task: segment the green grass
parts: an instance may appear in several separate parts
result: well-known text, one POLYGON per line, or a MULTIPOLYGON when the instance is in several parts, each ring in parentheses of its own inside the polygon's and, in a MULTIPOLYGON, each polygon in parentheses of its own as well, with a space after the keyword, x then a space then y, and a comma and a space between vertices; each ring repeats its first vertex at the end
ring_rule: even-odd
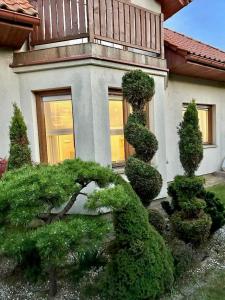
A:
POLYGON ((225 184, 219 184, 208 188, 207 190, 212 192, 216 194, 216 195, 223 203, 225 206, 225 184))

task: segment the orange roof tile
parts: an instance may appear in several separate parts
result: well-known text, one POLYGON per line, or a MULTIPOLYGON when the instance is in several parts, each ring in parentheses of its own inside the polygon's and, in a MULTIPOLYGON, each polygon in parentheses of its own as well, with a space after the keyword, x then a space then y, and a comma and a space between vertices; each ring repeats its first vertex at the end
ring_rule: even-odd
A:
POLYGON ((0 9, 5 9, 11 11, 28 15, 35 16, 37 15, 37 11, 34 8, 30 3, 29 0, 0 0, 0 9))
POLYGON ((219 62, 225 63, 225 52, 219 49, 201 42, 199 41, 184 35, 173 31, 169 29, 165 29, 164 31, 165 35, 165 43, 180 50, 186 51, 188 54, 192 54, 200 57, 219 62))

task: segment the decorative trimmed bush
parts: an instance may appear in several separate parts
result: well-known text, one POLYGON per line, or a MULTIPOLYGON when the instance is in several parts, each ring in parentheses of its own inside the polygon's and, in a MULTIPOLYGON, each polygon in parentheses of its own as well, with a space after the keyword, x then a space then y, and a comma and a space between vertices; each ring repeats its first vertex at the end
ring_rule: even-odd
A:
POLYGON ((197 245, 205 241, 209 237, 212 224, 211 217, 205 213, 206 203, 204 200, 199 198, 199 194, 204 190, 202 179, 194 176, 195 173, 203 157, 202 135, 199 129, 198 113, 195 102, 193 101, 188 106, 178 132, 180 136, 179 146, 180 152, 180 159, 185 172, 185 176, 176 176, 173 183, 169 185, 168 192, 172 199, 172 206, 167 202, 162 203, 163 208, 169 213, 171 222, 174 230, 178 237, 184 241, 191 244, 197 245))
POLYGON ((167 248, 163 239, 155 229, 149 224, 147 211, 143 206, 129 184, 118 177, 115 188, 99 191, 91 195, 88 207, 93 208, 104 206, 112 208, 113 212, 113 221, 115 234, 115 238, 109 247, 110 261, 101 277, 102 281, 99 287, 101 299, 110 300, 118 299, 133 300, 157 299, 166 291, 170 289, 174 279, 173 274, 174 270, 173 261, 171 254, 167 248))
POLYGON ((144 111, 146 104, 148 104, 155 92, 155 88, 154 79, 148 76, 147 74, 140 70, 127 72, 123 77, 122 85, 124 98, 131 104, 133 112, 129 115, 127 123, 125 127, 125 137, 130 145, 131 144, 135 150, 135 155, 128 158, 125 169, 125 172, 133 188, 145 206, 148 206, 153 199, 159 194, 162 186, 162 178, 160 174, 156 169, 152 167, 150 163, 158 148, 158 143, 155 135, 146 128, 146 115, 144 111))
POLYGON ((185 174, 189 176, 193 176, 195 172, 198 168, 200 163, 203 157, 202 134, 200 130, 199 125, 198 113, 194 99, 188 106, 186 110, 184 115, 183 120, 180 125, 178 131, 180 138, 179 144, 180 158, 181 163, 185 171, 185 174))
POLYGON ((27 135, 27 128, 23 117, 21 112, 16 103, 14 103, 13 106, 14 110, 14 114, 11 121, 10 130, 10 150, 8 164, 8 170, 18 169, 24 165, 28 164, 29 166, 31 163, 31 152, 29 147, 29 143, 27 135))

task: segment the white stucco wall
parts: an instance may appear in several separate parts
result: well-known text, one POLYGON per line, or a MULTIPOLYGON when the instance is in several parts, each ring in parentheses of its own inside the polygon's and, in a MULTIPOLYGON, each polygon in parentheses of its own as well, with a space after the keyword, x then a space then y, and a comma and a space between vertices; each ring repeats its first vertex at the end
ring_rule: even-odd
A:
POLYGON ((204 146, 204 157, 197 174, 199 175, 211 173, 220 170, 222 162, 225 157, 225 83, 220 83, 192 78, 177 76, 170 76, 168 84, 165 110, 166 122, 167 167, 167 175, 169 182, 173 179, 175 175, 184 173, 183 172, 179 159, 177 127, 182 119, 182 103, 190 102, 194 98, 197 104, 205 104, 214 105, 213 110, 213 146, 204 146))
POLYGON ((131 0, 131 3, 135 4, 142 7, 157 13, 161 13, 161 5, 155 0, 131 0))
MULTIPOLYGON (((74 110, 76 151, 77 156, 85 160, 92 160, 100 163, 103 165, 111 165, 109 116, 108 97, 108 87, 114 87, 121 88, 122 78, 125 72, 134 67, 124 66, 118 64, 100 61, 86 60, 84 61, 53 64, 15 69, 19 77, 21 106, 28 128, 28 134, 31 145, 33 160, 39 162, 39 150, 36 111, 35 97, 32 91, 44 90, 67 87, 71 87, 74 110)), ((156 93, 152 102, 150 112, 151 127, 158 139, 159 143, 159 149, 154 159, 154 163, 163 176, 164 184, 160 197, 166 196, 166 154, 164 113, 165 95, 165 82, 166 72, 147 69, 143 70, 154 77, 156 86, 156 93)))
POLYGON ((19 104, 19 90, 18 77, 12 70, 9 66, 12 62, 12 51, 0 49, 0 108, 1 106, 0 113, 0 157, 5 157, 8 155, 9 143, 9 125, 12 114, 12 103, 15 102, 19 104))

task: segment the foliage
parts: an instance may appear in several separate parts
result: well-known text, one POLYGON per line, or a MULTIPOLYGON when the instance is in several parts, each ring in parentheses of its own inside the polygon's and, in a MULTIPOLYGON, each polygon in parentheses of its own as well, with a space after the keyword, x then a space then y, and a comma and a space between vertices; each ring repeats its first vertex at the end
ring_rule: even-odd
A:
POLYGON ((175 275, 178 279, 181 276, 188 270, 196 263, 196 250, 190 243, 188 244, 180 240, 175 237, 170 235, 167 239, 169 247, 171 250, 174 260, 175 271, 175 275))
POLYGON ((217 196, 213 193, 205 190, 201 190, 203 191, 199 194, 199 197, 205 200, 206 204, 205 212, 209 215, 211 216, 212 222, 211 232, 213 233, 224 225, 225 225, 225 208, 220 199, 216 197, 217 196))
POLYGON ((5 173, 7 169, 7 165, 8 163, 6 159, 0 158, 0 179, 4 173, 5 173))
POLYGON ((206 208, 206 202, 202 199, 198 198, 199 193, 203 188, 203 181, 201 178, 193 176, 192 177, 186 176, 177 176, 174 181, 171 185, 169 189, 169 193, 173 198, 172 202, 173 208, 173 212, 171 217, 171 221, 173 228, 177 234, 179 238, 186 242, 190 242, 197 245, 206 240, 209 236, 212 223, 211 219, 204 211, 206 208))
POLYGON ((166 228, 166 221, 163 215, 156 209, 149 209, 148 211, 149 217, 149 221, 150 223, 160 234, 164 233, 164 232, 166 228))
POLYGON ((135 148, 135 155, 128 158, 125 169, 125 172, 132 186, 145 206, 148 206, 153 199, 159 194, 162 186, 162 178, 158 171, 150 165, 150 163, 158 148, 158 143, 156 137, 146 127, 146 116, 144 110, 145 105, 149 102, 154 94, 154 79, 150 77, 140 70, 137 70, 128 72, 124 75, 122 84, 124 97, 132 105, 133 113, 129 115, 127 123, 125 127, 125 137, 129 143, 135 148))
POLYGON ((173 262, 172 257, 165 244, 163 239, 148 222, 148 214, 142 205, 140 201, 128 183, 124 182, 121 178, 118 177, 115 188, 99 191, 89 197, 89 208, 94 208, 104 206, 110 207, 113 211, 113 219, 115 238, 108 249, 111 259, 104 272, 100 287, 101 299, 116 299, 133 300, 156 299, 167 290, 170 288, 173 282, 173 262))
POLYGON ((27 128, 25 123, 21 112, 16 103, 13 104, 14 110, 14 114, 11 121, 10 130, 10 151, 8 163, 8 170, 11 170, 19 168, 24 165, 27 164, 31 164, 31 152, 29 147, 29 143, 27 135, 27 128))
POLYGON ((187 176, 193 176, 195 172, 198 168, 203 156, 202 134, 199 128, 199 124, 198 113, 196 105, 193 100, 188 106, 184 114, 184 118, 179 127, 178 132, 180 139, 179 144, 180 156, 180 160, 183 167, 187 176))
POLYGON ((153 96, 155 91, 155 86, 154 79, 150 77, 142 71, 140 70, 135 70, 127 73, 123 78, 122 87, 123 85, 123 91, 124 95, 127 100, 132 106, 135 112, 136 111, 142 111, 144 108, 145 104, 149 102, 153 96))
MULTIPOLYGON (((107 186, 114 181, 115 175, 110 169, 102 167, 95 163, 82 161, 78 160, 68 160, 60 164, 52 166, 43 165, 31 166, 26 166, 16 170, 7 172, 0 182, 0 210, 1 222, 0 227, 2 240, 1 241, 0 252, 3 254, 13 258, 25 269, 32 272, 45 273, 49 274, 50 282, 50 289, 56 285, 56 277, 61 267, 66 265, 69 254, 75 257, 83 256, 85 252, 91 250, 96 251, 110 229, 110 224, 98 217, 87 217, 67 216, 67 213, 74 203, 81 192, 89 183, 94 181, 99 187, 103 187, 107 186), (54 215, 50 213, 53 208, 58 208, 59 212, 54 215)), ((51 290, 51 295, 55 293, 55 289, 51 290)))

